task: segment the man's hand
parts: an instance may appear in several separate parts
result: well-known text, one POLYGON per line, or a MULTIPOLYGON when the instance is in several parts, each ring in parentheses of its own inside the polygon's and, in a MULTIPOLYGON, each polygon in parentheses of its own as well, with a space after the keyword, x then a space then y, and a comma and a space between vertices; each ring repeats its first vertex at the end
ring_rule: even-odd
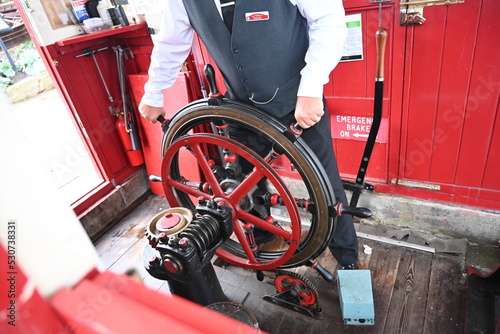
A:
POLYGON ((308 97, 302 96, 298 96, 297 99, 295 111, 295 118, 298 124, 301 128, 306 129, 316 124, 321 118, 324 114, 324 107, 322 98, 308 97))
POLYGON ((160 116, 165 116, 165 110, 161 107, 155 107, 145 104, 141 102, 139 106, 139 109, 140 113, 144 118, 153 123, 157 122, 157 118, 160 116))

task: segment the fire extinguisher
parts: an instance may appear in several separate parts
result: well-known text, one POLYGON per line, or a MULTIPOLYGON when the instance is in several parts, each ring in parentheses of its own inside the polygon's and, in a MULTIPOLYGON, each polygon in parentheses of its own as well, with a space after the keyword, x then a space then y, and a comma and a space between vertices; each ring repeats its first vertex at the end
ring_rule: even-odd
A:
POLYGON ((137 166, 144 163, 139 136, 135 125, 134 112, 127 89, 125 70, 123 60, 124 56, 124 52, 128 52, 133 59, 133 55, 130 48, 122 49, 119 45, 112 48, 115 52, 118 68, 119 84, 121 97, 120 108, 114 109, 118 112, 114 113, 117 116, 116 127, 127 157, 132 166, 137 166))
POLYGON ((128 159, 131 166, 138 166, 144 163, 142 152, 138 145, 134 145, 134 141, 132 139, 136 134, 134 129, 130 129, 126 126, 125 119, 122 113, 117 115, 117 120, 115 124, 118 133, 124 149, 128 159))

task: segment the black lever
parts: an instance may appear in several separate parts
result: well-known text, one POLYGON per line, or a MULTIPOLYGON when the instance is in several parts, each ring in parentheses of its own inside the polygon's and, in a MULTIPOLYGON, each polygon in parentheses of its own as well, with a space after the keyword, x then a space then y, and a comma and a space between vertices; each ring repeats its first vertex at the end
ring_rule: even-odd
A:
POLYGON ((170 121, 166 119, 165 118, 165 117, 161 115, 157 117, 157 121, 161 123, 162 130, 165 134, 167 132, 169 125, 170 121))
POLYGON ((206 64, 204 69, 204 73, 208 83, 209 87, 209 99, 208 101, 209 105, 220 105, 220 102, 222 98, 222 95, 217 88, 215 77, 215 71, 211 64, 206 64))
POLYGON ((318 272, 326 281, 331 282, 332 282, 334 278, 332 274, 322 266, 319 263, 317 259, 313 260, 312 259, 308 259, 306 262, 307 265, 312 268, 316 269, 318 272))
POLYGON ((285 130, 283 133, 284 136, 293 143, 297 140, 300 135, 302 134, 303 130, 298 124, 299 123, 291 123, 289 127, 289 129, 285 130))
POLYGON ((337 213, 340 217, 343 214, 348 214, 361 218, 369 218, 373 215, 372 211, 367 208, 359 207, 355 207, 345 206, 340 203, 337 208, 337 213))

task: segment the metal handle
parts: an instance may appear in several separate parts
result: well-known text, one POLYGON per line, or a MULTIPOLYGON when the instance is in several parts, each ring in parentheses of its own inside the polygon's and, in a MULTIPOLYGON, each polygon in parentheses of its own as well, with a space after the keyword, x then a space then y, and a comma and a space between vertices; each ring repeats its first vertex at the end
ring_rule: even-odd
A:
POLYGON ((334 278, 332 274, 326 269, 322 266, 320 265, 317 259, 313 260, 312 259, 308 259, 306 263, 309 267, 316 269, 317 271, 326 281, 331 282, 332 282, 334 278))
POLYGON ((170 123, 170 120, 166 119, 165 118, 165 117, 161 115, 157 117, 157 121, 161 124, 162 130, 165 134, 168 131, 170 123))
POLYGON ((377 29, 376 36, 377 61, 376 70, 376 81, 384 81, 384 66, 385 52, 388 33, 387 29, 383 28, 377 29))
POLYGON ((303 129, 301 127, 298 123, 293 123, 291 124, 290 125, 290 129, 295 135, 299 136, 303 133, 303 129))
POLYGON ((373 215, 372 211, 367 208, 359 207, 355 207, 345 206, 341 204, 343 203, 339 203, 337 210, 338 215, 340 216, 344 214, 348 214, 361 218, 369 218, 373 215))
POLYGON ((204 71, 209 87, 210 90, 209 95, 210 98, 215 98, 221 96, 221 94, 218 90, 215 79, 215 71, 212 65, 211 64, 207 64, 204 69, 204 71))

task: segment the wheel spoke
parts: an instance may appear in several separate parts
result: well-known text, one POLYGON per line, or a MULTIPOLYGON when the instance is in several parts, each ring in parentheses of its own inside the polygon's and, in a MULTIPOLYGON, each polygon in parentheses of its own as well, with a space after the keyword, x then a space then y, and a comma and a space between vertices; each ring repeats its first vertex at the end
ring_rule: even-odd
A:
POLYGON ((246 239, 246 238, 245 234, 237 220, 235 220, 234 228, 234 232, 240 244, 248 259, 249 263, 253 264, 257 264, 258 262, 246 239))
POLYGON ((243 211, 239 211, 236 216, 242 220, 243 220, 261 228, 270 232, 277 235, 283 239, 291 241, 293 238, 292 233, 289 232, 273 224, 259 218, 247 212, 243 211))
POLYGON ((217 179, 213 173, 210 167, 200 146, 200 143, 190 143, 189 146, 197 160, 200 167, 203 173, 215 196, 222 196, 223 192, 221 188, 217 179))
POLYGON ((170 177, 166 179, 166 183, 172 187, 196 198, 202 197, 205 199, 207 199, 211 197, 211 195, 194 188, 183 183, 179 181, 175 180, 170 177))

